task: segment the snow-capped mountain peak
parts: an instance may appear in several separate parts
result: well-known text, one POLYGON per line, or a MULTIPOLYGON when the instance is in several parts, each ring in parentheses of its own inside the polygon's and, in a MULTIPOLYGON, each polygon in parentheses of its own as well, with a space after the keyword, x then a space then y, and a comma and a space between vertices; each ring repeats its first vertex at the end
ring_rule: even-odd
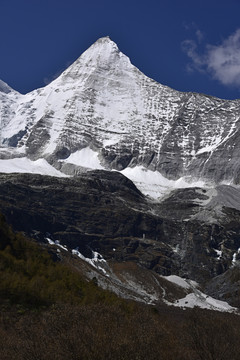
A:
MULTIPOLYGON (((7 156, 16 156, 16 149, 22 157, 24 154, 32 160, 44 158, 60 170, 62 161, 66 162, 74 157, 76 167, 79 159, 79 165, 87 163, 81 161, 82 149, 91 149, 83 153, 88 154, 96 153, 97 162, 103 168, 120 170, 136 167, 161 174, 172 181, 185 177, 213 180, 217 182, 224 180, 238 182, 240 172, 239 151, 240 101, 228 101, 198 94, 178 92, 160 84, 149 78, 137 69, 108 36, 98 40, 88 49, 67 69, 56 79, 45 87, 20 96, 13 96, 5 102, 9 94, 3 94, 0 111, 0 138, 4 151, 1 156, 6 157, 6 147, 10 150, 7 156), (10 154, 15 147, 14 155, 10 154)), ((2 85, 6 92, 6 86, 2 85)))
MULTIPOLYGON (((240 183, 240 100, 228 101, 194 93, 182 93, 160 84, 149 78, 137 69, 108 36, 98 40, 56 79, 46 86, 24 95, 17 93, 0 80, 0 173, 18 173, 17 175, 1 175, 1 196, 3 208, 20 226, 18 230, 45 234, 51 232, 57 237, 61 236, 74 245, 85 246, 89 242, 105 251, 109 259, 123 259, 125 263, 135 261, 142 266, 165 275, 175 272, 180 276, 191 278, 204 283, 214 275, 217 279, 209 288, 209 293, 214 294, 222 286, 233 273, 226 272, 240 265, 239 224, 239 187, 234 185, 240 183), (154 198, 162 198, 160 203, 144 198, 139 190, 154 198), (19 174, 23 172, 54 176, 54 178, 19 174), (235 186, 218 185, 224 181, 235 186), (122 174, 104 170, 119 170, 122 174), (86 173, 90 168, 99 170, 86 173), (216 276, 225 271, 224 277, 216 276), (69 175, 78 175, 70 180, 69 175), (126 177, 134 182, 138 189, 126 177), (39 225, 40 231, 34 227, 39 225)), ((192 292, 173 304, 182 306, 207 303, 209 307, 230 309, 225 303, 218 303, 198 289, 192 288, 192 292)), ((167 280, 185 288, 191 283, 175 277, 167 280)), ((223 289, 223 294, 237 293, 237 284, 232 288, 232 284, 223 289)), ((165 295, 165 289, 151 275, 151 279, 165 295)), ((138 277, 142 284, 147 279, 145 275, 138 277)), ((83 257, 80 252, 75 250, 75 255, 83 257)), ((94 255, 93 262, 100 258, 94 255)), ((151 297, 153 290, 149 286, 151 297)))
POLYGON ((78 60, 80 60, 83 62, 90 62, 89 66, 90 65, 95 64, 93 65, 102 67, 100 66, 106 67, 104 66, 108 63, 113 63, 118 62, 121 58, 121 61, 123 57, 125 60, 125 65, 130 62, 129 58, 120 51, 116 43, 113 41, 107 36, 108 37, 103 37, 99 39, 91 46, 80 56, 78 60))
POLYGON ((128 57, 119 51, 117 44, 108 37, 104 37, 99 39, 89 48, 68 68, 54 81, 55 84, 64 83, 67 81, 77 82, 78 81, 84 81, 84 79, 94 73, 107 77, 113 75, 117 76, 121 76, 122 72, 127 70, 132 66, 128 57))

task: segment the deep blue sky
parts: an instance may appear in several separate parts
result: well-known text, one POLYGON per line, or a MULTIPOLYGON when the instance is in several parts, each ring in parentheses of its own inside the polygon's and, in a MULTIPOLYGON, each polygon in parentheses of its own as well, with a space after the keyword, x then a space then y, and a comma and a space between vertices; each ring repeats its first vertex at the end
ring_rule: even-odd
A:
POLYGON ((194 91, 229 99, 240 98, 240 0, 234 0, 149 0, 145 1, 137 0, 65 0, 0 0, 0 78, 22 94, 44 85, 62 71, 78 57, 94 42, 100 37, 108 35, 117 43, 121 51, 130 57, 132 63, 147 75, 161 83, 182 91, 194 91))

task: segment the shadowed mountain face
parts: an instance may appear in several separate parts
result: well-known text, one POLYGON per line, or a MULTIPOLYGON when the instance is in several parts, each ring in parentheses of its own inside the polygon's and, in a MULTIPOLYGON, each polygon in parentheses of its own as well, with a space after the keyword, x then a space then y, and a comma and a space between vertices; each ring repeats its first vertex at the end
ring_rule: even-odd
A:
POLYGON ((131 181, 117 172, 95 171, 83 174, 76 178, 57 178, 39 175, 21 174, 0 175, 0 208, 14 228, 24 232, 41 242, 54 241, 59 241, 61 245, 65 245, 70 249, 77 249, 84 257, 92 258, 92 251, 100 253, 109 262, 121 263, 132 261, 142 267, 162 275, 174 274, 197 281, 201 284, 208 287, 208 293, 214 292, 214 296, 229 301, 234 305, 238 305, 238 299, 239 287, 238 283, 231 283, 235 295, 228 292, 230 284, 224 277, 227 271, 231 278, 231 271, 237 272, 239 240, 240 234, 240 212, 223 206, 219 206, 217 198, 225 195, 221 188, 213 198, 209 191, 196 188, 181 190, 177 190, 161 203, 147 200, 137 189, 131 181), (221 279, 226 289, 222 292, 217 290, 215 283, 221 279))
POLYGON ((97 153, 103 168, 121 170, 127 167, 143 166, 148 169, 156 170, 169 179, 177 179, 183 176, 200 179, 206 179, 218 182, 225 180, 239 183, 239 151, 240 101, 227 101, 195 93, 181 93, 162 85, 147 77, 132 65, 128 57, 121 53, 115 43, 107 37, 100 39, 55 80, 44 88, 35 90, 23 96, 13 91, 6 85, 0 86, 3 90, 0 100, 3 105, 1 109, 0 136, 1 144, 5 147, 5 151, 1 153, 2 157, 11 156, 11 152, 15 149, 13 156, 27 156, 32 159, 44 158, 59 168, 58 160, 70 161, 70 155, 88 146, 97 153), (6 146, 10 153, 6 154, 6 146))

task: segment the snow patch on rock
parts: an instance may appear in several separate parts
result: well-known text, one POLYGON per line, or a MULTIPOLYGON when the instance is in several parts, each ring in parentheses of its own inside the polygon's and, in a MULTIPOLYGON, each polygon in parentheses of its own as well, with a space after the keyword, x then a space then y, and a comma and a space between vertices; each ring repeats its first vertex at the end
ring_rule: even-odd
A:
POLYGON ((133 168, 126 168, 120 172, 131 180, 132 180, 142 193, 156 199, 161 198, 175 189, 183 188, 196 187, 206 187, 206 183, 203 181, 192 181, 183 177, 176 180, 170 180, 166 178, 160 173, 156 171, 152 171, 141 166, 137 166, 133 168))
POLYGON ((86 147, 71 154, 68 158, 63 161, 69 163, 76 165, 92 169, 104 169, 104 167, 102 166, 98 157, 98 153, 94 151, 88 147, 86 147))
POLYGON ((199 307, 205 309, 226 312, 236 312, 237 308, 232 307, 226 302, 215 299, 205 294, 199 290, 199 286, 197 282, 187 279, 182 278, 176 275, 172 275, 168 276, 162 276, 167 280, 179 286, 189 292, 186 296, 173 302, 165 301, 168 305, 172 305, 177 307, 186 308, 190 308, 199 307))
POLYGON ((39 174, 53 176, 62 177, 66 177, 66 175, 61 172, 57 170, 52 166, 44 159, 39 159, 35 161, 32 161, 26 157, 21 157, 23 158, 6 159, 2 160, 1 158, 0 161, 0 172, 7 173, 26 173, 39 174))

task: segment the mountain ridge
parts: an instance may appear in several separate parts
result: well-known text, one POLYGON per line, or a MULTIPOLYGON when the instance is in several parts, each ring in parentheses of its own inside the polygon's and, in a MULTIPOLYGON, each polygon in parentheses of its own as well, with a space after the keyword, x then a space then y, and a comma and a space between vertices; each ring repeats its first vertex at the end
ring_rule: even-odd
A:
POLYGON ((212 180, 217 183, 224 181, 239 183, 240 163, 237 156, 238 152, 240 116, 240 100, 229 101, 195 93, 184 93, 174 90, 147 77, 130 62, 129 58, 120 51, 115 43, 107 36, 98 40, 56 79, 43 88, 37 89, 25 95, 8 93, 3 102, 9 109, 1 113, 1 141, 0 156, 4 158, 8 148, 8 157, 16 157, 16 152, 33 160, 44 158, 52 165, 61 170, 61 161, 68 159, 70 155, 88 147, 97 153, 101 166, 108 170, 120 170, 142 166, 147 170, 156 171, 172 181, 185 176, 196 179, 212 180), (227 155, 224 148, 228 148, 227 155))

